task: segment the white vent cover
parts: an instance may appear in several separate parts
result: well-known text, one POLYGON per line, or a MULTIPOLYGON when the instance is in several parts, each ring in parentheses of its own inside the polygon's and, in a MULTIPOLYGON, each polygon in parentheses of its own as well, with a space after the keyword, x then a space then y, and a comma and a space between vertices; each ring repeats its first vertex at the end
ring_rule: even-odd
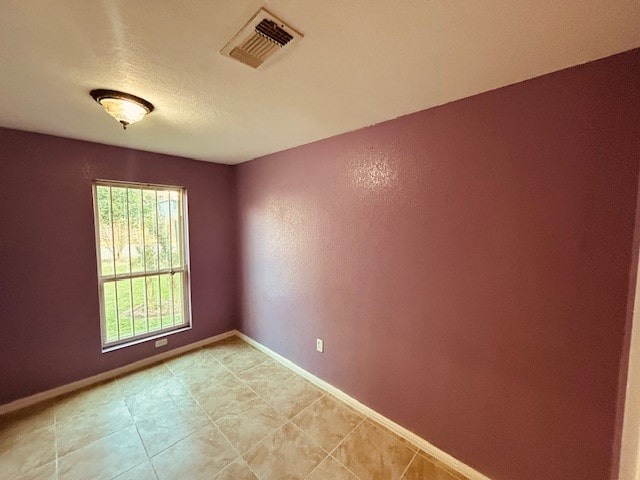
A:
POLYGON ((280 55, 285 48, 289 49, 301 40, 302 34, 292 28, 264 9, 260 9, 254 17, 227 43, 220 53, 254 68, 258 68, 274 57, 280 55))

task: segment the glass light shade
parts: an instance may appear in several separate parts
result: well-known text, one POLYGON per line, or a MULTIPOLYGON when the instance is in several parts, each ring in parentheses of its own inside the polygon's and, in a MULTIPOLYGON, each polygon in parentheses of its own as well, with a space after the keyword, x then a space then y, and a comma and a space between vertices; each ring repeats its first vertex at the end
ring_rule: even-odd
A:
POLYGON ((146 100, 127 93, 111 90, 98 89, 90 91, 90 95, 103 107, 106 112, 122 124, 124 130, 129 125, 137 122, 141 120, 149 113, 154 110, 154 106, 146 100))
POLYGON ((100 104, 108 114, 124 125, 128 125, 141 121, 148 112, 148 111, 145 107, 130 100, 115 98, 105 98, 100 100, 100 104))

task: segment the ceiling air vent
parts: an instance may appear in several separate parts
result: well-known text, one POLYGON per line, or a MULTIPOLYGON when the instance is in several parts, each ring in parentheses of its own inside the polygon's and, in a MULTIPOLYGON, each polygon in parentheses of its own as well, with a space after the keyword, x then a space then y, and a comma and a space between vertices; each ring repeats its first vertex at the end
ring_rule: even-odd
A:
POLYGON ((261 8, 258 13, 230 40, 221 51, 222 54, 255 68, 259 67, 272 58, 280 55, 284 48, 289 49, 301 39, 302 35, 265 10, 261 8))

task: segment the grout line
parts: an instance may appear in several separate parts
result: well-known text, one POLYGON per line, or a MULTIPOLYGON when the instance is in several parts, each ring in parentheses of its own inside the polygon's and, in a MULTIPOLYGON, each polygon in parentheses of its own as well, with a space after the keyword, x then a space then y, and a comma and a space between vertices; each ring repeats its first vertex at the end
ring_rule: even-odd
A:
MULTIPOLYGON (((356 429, 366 420, 362 419, 361 419, 351 431, 329 452, 329 455, 333 456, 334 452, 345 442, 347 438, 351 436, 356 429)), ((336 460, 338 460, 337 457, 336 460)))
POLYGON ((321 400, 323 398, 326 396, 323 392, 320 392, 321 394, 318 398, 311 402, 308 406, 304 408, 290 419, 290 420, 293 424, 293 419, 294 419, 300 416, 306 411, 308 410, 321 400))
MULTIPOLYGON (((169 378, 163 379, 159 382, 154 380, 151 386, 146 387, 129 395, 124 396, 124 392, 121 392, 126 406, 132 418, 132 420, 148 460, 151 464, 155 475, 158 477, 152 462, 151 459, 159 454, 172 447, 179 442, 183 440, 197 431, 197 429, 180 438, 153 455, 150 455, 148 449, 143 440, 138 427, 138 423, 163 413, 163 411, 159 411, 146 418, 137 418, 132 410, 126 401, 126 399, 140 394, 174 378, 184 386, 187 394, 193 398, 188 388, 179 376, 175 375, 171 369, 163 361, 153 365, 161 363, 166 367, 170 374, 169 378)), ((173 408, 179 408, 179 405, 176 404, 172 396, 170 396, 173 404, 173 408)), ((186 355, 197 352, 199 349, 194 350, 185 354, 186 355)), ((197 401, 195 402, 201 408, 197 401)), ((136 372, 131 372, 132 374, 136 372)))
POLYGON ((142 445, 148 460, 152 459, 151 458, 151 456, 150 456, 147 448, 143 440, 142 441, 142 437, 139 432, 137 423, 134 423, 135 428, 138 436, 142 445))
POLYGON ((229 470, 232 465, 237 461, 239 457, 237 457, 227 465, 224 467, 213 476, 212 480, 216 480, 218 478, 227 470, 229 470))
POLYGON ((314 444, 318 446, 322 451, 328 453, 326 454, 330 453, 326 450, 315 440, 306 432, 300 427, 292 422, 290 419, 287 423, 289 424, 301 433, 307 438, 314 444))
MULTIPOLYGON (((238 460, 239 459, 243 460, 242 454, 230 440, 229 438, 215 422, 207 415, 212 425, 222 436, 232 448, 238 455, 231 461, 227 467, 238 460)), ((215 475, 217 475, 221 472, 219 472, 215 475)))
MULTIPOLYGON (((288 420, 290 419, 285 415, 278 409, 276 408, 264 398, 264 396, 259 393, 250 385, 245 381, 237 374, 224 365, 222 366, 244 385, 252 391, 262 402, 266 404, 273 409, 282 416, 288 420)), ((266 360, 260 364, 245 370, 239 373, 244 373, 258 366, 263 364, 266 360)), ((242 402, 244 404, 251 400, 247 400, 246 402, 242 402)), ((262 354, 266 356, 264 353, 260 352, 262 354)))
POLYGON ((417 451, 418 455, 423 457, 422 458, 428 462, 436 468, 436 470, 440 470, 445 472, 454 480, 469 480, 464 475, 451 469, 450 467, 444 464, 438 460, 428 455, 428 453, 426 457, 424 455, 420 455, 420 451, 417 451))
MULTIPOLYGON (((209 420, 214 428, 219 432, 232 448, 239 455, 234 458, 225 468, 226 468, 237 460, 243 456, 222 430, 211 417, 208 412, 204 409, 193 393, 191 391, 186 384, 185 385, 188 394, 193 400, 196 404, 209 420)), ((212 354, 212 358, 217 361, 215 362, 221 363, 215 358, 212 354)), ((222 470, 216 474, 217 477, 222 470)), ((180 378, 181 383, 185 383, 180 378)), ((225 368, 223 364, 224 369, 225 368)))
MULTIPOLYGON (((135 420, 123 396, 121 396, 113 401, 109 401, 105 403, 94 406, 87 410, 77 414, 68 416, 63 419, 59 417, 59 415, 54 408, 53 414, 54 416, 54 433, 56 453, 56 473, 58 473, 58 463, 59 459, 63 458, 92 444, 121 431, 135 424, 135 420), (127 412, 130 416, 131 423, 126 425, 121 426, 115 430, 82 444, 76 448, 67 452, 62 455, 58 455, 58 423, 62 423, 64 421, 76 419, 83 415, 93 414, 98 411, 107 406, 117 402, 122 402, 127 412)), ((118 390, 122 395, 122 393, 118 384, 118 390)), ((58 400, 53 404, 58 406, 58 400)), ((91 389, 94 387, 86 387, 91 389)))
MULTIPOLYGON (((312 405, 314 403, 320 400, 324 396, 324 392, 318 389, 310 383, 310 386, 320 394, 318 398, 314 400, 300 411, 290 418, 282 412, 265 398, 265 396, 256 391, 252 386, 236 374, 233 371, 232 374, 259 397, 264 403, 268 405, 275 410, 289 421, 290 421, 312 405)), ((294 372, 287 372, 287 375, 293 378, 297 377, 300 379, 307 381, 301 377, 294 372)), ((248 369, 239 373, 244 373, 251 369, 248 369)))
MULTIPOLYGON (((290 422, 286 422, 280 426, 273 431, 264 436, 260 438, 260 440, 256 442, 243 454, 241 454, 241 458, 242 457, 246 454, 254 450, 267 438, 275 434, 283 429, 290 422)), ((255 475, 255 470, 254 472, 252 468, 252 471, 255 475)), ((259 478, 257 474, 255 476, 259 478)), ((248 462, 244 462, 247 463, 248 466, 248 462)))
POLYGON ((399 478, 399 480, 403 480, 404 476, 415 459, 418 454, 418 451, 416 451, 406 466, 399 478))
POLYGON ((243 461, 247 466, 251 472, 256 478, 257 479, 259 478, 257 473, 250 464, 243 459, 243 461))
POLYGON ((322 459, 305 477, 305 479, 306 479, 310 478, 314 471, 316 471, 321 464, 328 458, 330 458, 330 457, 327 453, 322 459))
POLYGON ((148 459, 149 463, 151 466, 152 470, 154 474, 155 479, 158 480, 159 478, 158 474, 153 463, 149 457, 148 459))
POLYGON ((356 429, 360 427, 366 420, 362 417, 360 421, 334 448, 333 448, 329 454, 330 457, 335 460, 338 464, 342 466, 349 472, 358 480, 361 478, 353 472, 350 468, 338 459, 334 454, 339 447, 354 433, 356 429))
MULTIPOLYGON (((247 453, 252 450, 264 440, 275 433, 283 428, 288 422, 285 422, 285 423, 276 428, 273 432, 269 432, 269 433, 261 437, 260 438, 260 439, 256 441, 248 448, 246 452, 240 454, 240 457, 242 457, 247 453)), ((222 431, 217 425, 216 423, 216 427, 222 431)), ((225 437, 226 439, 226 434, 225 437)))
MULTIPOLYGON (((202 346, 169 358, 161 360, 161 361, 170 372, 175 376, 179 373, 171 367, 171 363, 175 363, 175 360, 182 357, 188 357, 186 356, 196 355, 200 352, 205 351, 206 346, 202 346)), ((212 345, 216 343, 218 342, 213 342, 212 345)))
MULTIPOLYGON (((134 469, 147 462, 151 463, 149 458, 147 456, 147 459, 135 465, 124 471, 119 473, 114 477, 113 476, 113 480, 117 480, 124 475, 134 469)), ((154 467, 151 464, 152 468, 154 467)), ((154 472, 155 474, 155 469, 154 472)))
MULTIPOLYGON (((185 386, 188 395, 189 395, 209 421, 212 427, 216 429, 236 452, 238 451, 225 434, 212 419, 195 397, 186 384, 179 378, 177 379, 185 386)), ((197 429, 196 429, 160 451, 150 457, 144 444, 142 441, 148 459, 151 464, 157 479, 159 478, 151 460, 156 456, 177 444, 179 442, 196 433, 197 433, 197 429)), ((225 468, 226 468, 238 459, 243 456, 239 455, 232 460, 225 468)), ((216 476, 220 473, 219 471, 216 476)), ((137 424, 136 429, 137 431, 137 424)))
MULTIPOLYGON (((120 427, 120 428, 98 438, 96 438, 88 442, 82 444, 73 450, 67 452, 60 456, 59 455, 59 459, 61 459, 93 444, 97 442, 112 436, 120 432, 125 429, 135 425, 134 421, 133 423, 126 425, 120 427)), ((56 444, 57 442, 57 436, 56 438, 56 444)))
POLYGON ((346 470, 357 480, 361 480, 361 478, 352 470, 341 462, 336 458, 334 456, 330 455, 330 457, 346 470))
MULTIPOLYGON (((289 423, 296 429, 304 436, 314 444, 316 444, 325 455, 322 458, 314 467, 304 478, 309 478, 312 474, 326 459, 330 457, 329 453, 317 442, 309 436, 309 434, 302 429, 302 428, 295 424, 291 420, 287 423, 289 423)), ((316 403, 315 401, 312 403, 316 403)))
MULTIPOLYGON (((234 372, 221 362, 217 358, 213 357, 216 362, 220 364, 224 369, 238 380, 245 386, 258 396, 260 395, 256 392, 248 385, 234 372)), ((217 383, 216 385, 211 386, 204 390, 203 390, 197 394, 203 394, 218 387, 217 383)), ((247 369, 239 373, 243 373, 251 369, 247 369)), ((265 362, 263 362, 255 366, 256 367, 260 365, 265 362)), ((184 386, 188 389, 187 385, 184 386)), ((253 368, 255 367, 250 367, 253 368)))
POLYGON ((366 417, 365 420, 374 428, 380 431, 384 436, 390 436, 396 440, 399 440, 401 444, 413 451, 419 452, 421 451, 420 447, 413 443, 407 440, 391 430, 376 420, 370 417, 366 417))
MULTIPOLYGON (((226 467, 216 474, 216 478, 223 471, 235 462, 239 460, 245 464, 254 475, 258 478, 258 476, 249 464, 245 461, 243 455, 247 452, 242 452, 235 446, 213 418, 208 413, 201 405, 187 386, 187 390, 193 399, 214 426, 231 446, 238 454, 226 467)), ((224 368, 227 372, 255 394, 258 399, 262 400, 261 396, 241 379, 238 375, 227 366, 211 351, 211 358, 224 368)), ((249 452, 270 435, 275 432, 271 432, 258 440, 246 451, 249 452)), ((243 372, 256 367, 266 362, 270 358, 266 355, 256 349, 255 350, 266 357, 262 362, 243 371, 243 372)), ((210 390, 216 388, 216 384, 198 393, 205 393, 210 390)), ((238 403, 238 405, 243 405, 251 401, 253 397, 243 402, 238 403)), ((206 347, 215 346, 218 342, 214 342, 206 347)), ((273 408, 273 406, 265 402, 269 407, 273 408)), ((282 415, 278 410, 274 409, 278 414, 282 415)), ((279 426, 275 431, 277 431, 283 426, 279 426)), ((249 344, 240 339, 244 344, 249 344)))
POLYGON ((114 379, 112 379, 89 386, 77 391, 71 392, 60 397, 54 400, 53 406, 54 410, 54 417, 56 420, 66 420, 74 418, 93 412, 97 408, 101 408, 112 403, 116 403, 120 400, 124 400, 125 399, 119 383, 114 379), (62 405, 63 398, 73 399, 74 398, 79 398, 83 393, 81 392, 96 392, 95 388, 103 387, 108 383, 115 383, 117 386, 117 390, 120 394, 119 398, 112 399, 100 404, 93 406, 88 410, 77 413, 70 413, 63 418, 59 415, 58 410, 62 405))
MULTIPOLYGON (((332 459, 347 470, 357 480, 361 479, 345 465, 340 462, 332 455, 338 448, 365 420, 362 416, 358 415, 359 420, 356 424, 338 443, 335 447, 328 451, 314 440, 300 427, 293 422, 291 418, 289 422, 296 428, 320 447, 322 451, 328 454, 317 464, 307 476, 307 478, 328 458, 332 459)), ((324 391, 321 396, 311 404, 296 415, 295 418, 323 398, 330 395, 324 391)), ((341 406, 346 406, 339 399, 332 399, 341 406)))

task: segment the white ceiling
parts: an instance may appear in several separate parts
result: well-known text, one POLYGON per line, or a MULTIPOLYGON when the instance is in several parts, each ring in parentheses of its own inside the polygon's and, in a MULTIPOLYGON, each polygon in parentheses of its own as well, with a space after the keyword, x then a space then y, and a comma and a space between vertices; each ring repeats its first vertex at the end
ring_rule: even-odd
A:
POLYGON ((0 4, 0 122, 2 126, 231 164, 327 137, 640 46, 640 1, 636 0, 144 0, 3 0, 0 4), (262 5, 304 34, 302 42, 265 69, 254 70, 220 55, 219 51, 262 5), (148 99, 157 110, 125 132, 87 94, 93 88, 119 89, 148 99))

